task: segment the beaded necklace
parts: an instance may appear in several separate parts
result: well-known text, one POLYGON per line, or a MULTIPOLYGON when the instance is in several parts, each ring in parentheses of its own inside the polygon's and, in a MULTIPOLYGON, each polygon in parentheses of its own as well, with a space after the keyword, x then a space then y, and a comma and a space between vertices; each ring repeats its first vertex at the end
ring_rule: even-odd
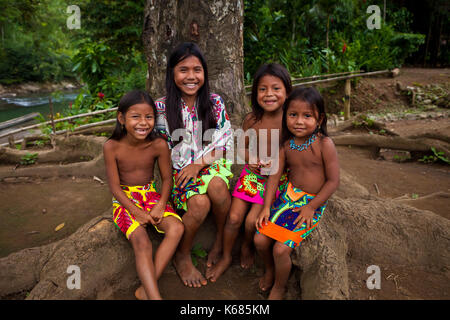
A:
POLYGON ((294 150, 302 151, 307 149, 315 140, 316 139, 316 135, 314 134, 312 134, 306 142, 300 145, 300 146, 295 143, 293 138, 290 141, 290 148, 294 150))

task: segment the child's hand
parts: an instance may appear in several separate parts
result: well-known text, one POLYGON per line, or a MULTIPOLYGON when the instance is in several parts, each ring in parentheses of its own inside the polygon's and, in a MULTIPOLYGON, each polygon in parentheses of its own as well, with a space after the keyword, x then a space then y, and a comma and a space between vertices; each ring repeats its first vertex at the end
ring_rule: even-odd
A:
POLYGON ((270 168, 271 166, 272 160, 265 161, 261 160, 258 163, 260 168, 270 168))
POLYGON ((141 209, 136 207, 136 208, 132 213, 139 224, 145 227, 147 224, 152 223, 150 224, 155 224, 155 222, 151 215, 141 209))
POLYGON ((253 162, 255 159, 250 159, 249 163, 248 162, 248 166, 250 170, 254 172, 258 172, 260 168, 260 160, 261 159, 257 158, 256 159, 256 163, 251 163, 250 162, 253 162))
POLYGON ((300 212, 299 216, 294 220, 294 224, 297 223, 297 224, 296 228, 300 228, 303 223, 306 222, 307 228, 308 230, 312 227, 314 211, 316 211, 306 205, 305 206, 293 209, 292 211, 295 212, 300 212))
POLYGON ((263 208, 258 217, 255 224, 257 230, 263 227, 263 225, 266 225, 269 219, 270 215, 270 209, 268 208, 263 208))
POLYGON ((165 207, 160 203, 158 203, 151 209, 150 214, 151 218, 153 218, 154 223, 151 224, 156 225, 157 225, 162 221, 164 213, 165 207))
POLYGON ((175 181, 176 185, 182 189, 192 178, 193 180, 197 179, 197 177, 200 171, 203 167, 202 165, 198 164, 191 164, 179 171, 175 179, 175 181))

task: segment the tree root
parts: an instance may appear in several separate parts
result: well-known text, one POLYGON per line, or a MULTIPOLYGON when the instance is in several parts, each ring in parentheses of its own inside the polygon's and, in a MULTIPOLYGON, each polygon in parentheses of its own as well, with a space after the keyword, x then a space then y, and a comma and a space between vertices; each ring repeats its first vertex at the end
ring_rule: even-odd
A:
POLYGON ((400 150, 426 154, 431 152, 432 147, 439 151, 443 151, 446 158, 450 158, 450 149, 448 144, 442 141, 422 138, 411 139, 398 136, 394 137, 389 137, 377 135, 361 134, 363 135, 342 135, 331 137, 336 145, 350 145, 362 147, 383 148, 385 149, 400 150))

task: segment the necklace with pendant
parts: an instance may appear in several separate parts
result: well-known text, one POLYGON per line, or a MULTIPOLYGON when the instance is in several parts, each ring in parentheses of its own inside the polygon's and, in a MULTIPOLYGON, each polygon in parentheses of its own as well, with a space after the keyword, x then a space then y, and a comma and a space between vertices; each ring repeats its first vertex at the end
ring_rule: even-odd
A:
POLYGON ((290 142, 290 148, 294 150, 302 151, 307 149, 315 140, 316 139, 316 135, 314 134, 312 134, 306 142, 300 145, 297 145, 294 141, 294 139, 291 139, 290 142))

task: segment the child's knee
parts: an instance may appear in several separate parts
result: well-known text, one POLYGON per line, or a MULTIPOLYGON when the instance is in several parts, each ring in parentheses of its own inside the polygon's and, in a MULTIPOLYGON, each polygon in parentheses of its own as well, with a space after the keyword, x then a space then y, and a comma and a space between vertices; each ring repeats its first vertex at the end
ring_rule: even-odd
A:
POLYGON ((231 196, 227 185, 224 180, 218 177, 214 177, 211 181, 208 186, 208 194, 213 202, 217 205, 224 205, 228 202, 231 202, 231 196))
POLYGON ((256 233, 254 237, 254 243, 256 248, 262 250, 262 249, 266 249, 270 246, 270 242, 267 237, 259 233, 256 233))
POLYGON ((130 241, 132 244, 133 248, 135 252, 152 252, 152 245, 150 239, 149 239, 145 229, 143 230, 136 230, 132 233, 130 237, 130 241))
POLYGON ((192 211, 204 213, 208 213, 210 209, 211 203, 207 195, 195 195, 188 200, 188 210, 192 210, 192 211))
POLYGON ((237 228, 242 224, 243 218, 243 214, 235 212, 230 212, 230 214, 228 218, 228 224, 232 227, 237 228))
POLYGON ((285 256, 289 256, 290 258, 290 253, 292 252, 292 248, 289 247, 281 243, 276 243, 273 248, 273 255, 275 259, 278 258, 285 256))
POLYGON ((166 237, 167 236, 176 238, 177 237, 181 238, 184 232, 184 224, 179 220, 175 218, 174 217, 167 229, 166 233, 166 237))
POLYGON ((209 211, 210 211, 211 203, 207 195, 196 195, 189 199, 187 207, 188 207, 188 211, 187 214, 198 223, 201 224, 205 219, 209 211))

